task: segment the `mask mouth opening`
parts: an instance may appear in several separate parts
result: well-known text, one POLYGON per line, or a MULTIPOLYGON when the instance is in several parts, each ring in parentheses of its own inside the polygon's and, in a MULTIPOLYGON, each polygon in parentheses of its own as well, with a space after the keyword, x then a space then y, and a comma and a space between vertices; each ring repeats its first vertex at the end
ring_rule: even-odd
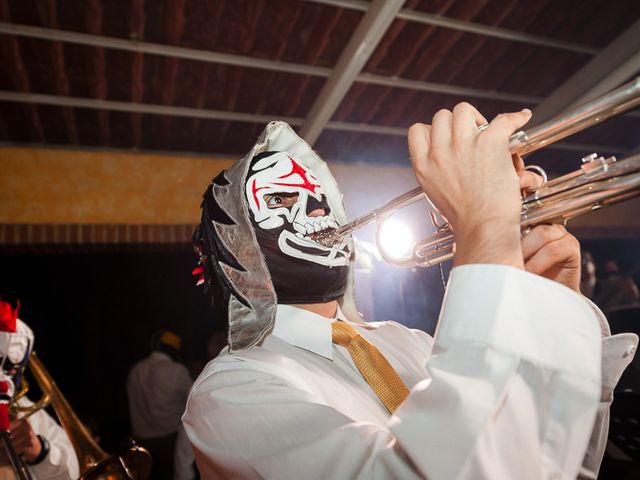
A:
MULTIPOLYGON (((323 242, 324 239, 326 241, 336 229, 332 227, 328 227, 319 231, 305 235, 305 237, 315 242, 317 242, 324 246, 333 246, 331 245, 326 245, 323 242)), ((332 244, 336 242, 332 242, 332 244)))
POLYGON ((315 232, 308 237, 313 240, 313 241, 325 247, 329 248, 333 247, 341 241, 341 237, 333 235, 338 230, 333 227, 329 227, 318 232, 315 232))

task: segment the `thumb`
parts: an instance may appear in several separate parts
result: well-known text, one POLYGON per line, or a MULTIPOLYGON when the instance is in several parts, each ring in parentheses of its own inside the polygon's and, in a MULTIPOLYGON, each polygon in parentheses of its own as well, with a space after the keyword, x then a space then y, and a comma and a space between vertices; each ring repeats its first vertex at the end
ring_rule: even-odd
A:
POLYGON ((523 109, 523 111, 500 114, 492 120, 488 128, 499 134, 506 136, 509 136, 527 123, 531 119, 532 113, 529 109, 523 109))

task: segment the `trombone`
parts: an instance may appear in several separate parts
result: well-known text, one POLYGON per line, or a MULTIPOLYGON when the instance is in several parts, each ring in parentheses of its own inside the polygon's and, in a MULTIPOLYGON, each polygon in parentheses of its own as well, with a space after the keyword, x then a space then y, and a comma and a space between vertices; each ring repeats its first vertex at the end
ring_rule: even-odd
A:
MULTIPOLYGON (((635 197, 640 195, 640 154, 618 161, 615 157, 603 158, 595 153, 583 158, 583 165, 579 169, 547 183, 545 170, 533 165, 526 167, 543 175, 544 182, 538 189, 522 199, 521 226, 524 232, 539 224, 546 223, 565 223, 570 219, 582 214, 635 197)), ((509 149, 512 154, 524 155, 530 153, 640 105, 640 77, 606 94, 526 131, 518 131, 509 138, 509 149)), ((381 226, 386 219, 397 211, 420 200, 428 199, 420 186, 408 192, 336 229, 324 232, 318 236, 317 241, 330 247, 341 238, 364 226, 377 222, 376 242, 381 255, 388 263, 403 267, 426 267, 436 265, 453 257, 455 250, 454 232, 447 223, 439 223, 435 214, 430 212, 432 222, 436 228, 436 234, 413 243, 409 256, 397 258, 385 251, 380 240, 381 226)))
MULTIPOLYGON (((146 480, 150 474, 151 462, 151 457, 148 451, 138 445, 130 445, 128 449, 120 454, 110 455, 101 449, 99 445, 94 441, 90 432, 85 425, 81 422, 56 384, 34 351, 29 356, 28 365, 29 369, 43 393, 43 398, 33 405, 22 407, 13 402, 11 408, 14 414, 24 413, 23 418, 48 405, 52 406, 61 424, 68 436, 78 458, 80 471, 79 480, 146 480)), ((16 399, 26 394, 28 387, 24 387, 16 395, 16 399)), ((13 468, 18 478, 31 478, 20 476, 19 466, 13 468)))

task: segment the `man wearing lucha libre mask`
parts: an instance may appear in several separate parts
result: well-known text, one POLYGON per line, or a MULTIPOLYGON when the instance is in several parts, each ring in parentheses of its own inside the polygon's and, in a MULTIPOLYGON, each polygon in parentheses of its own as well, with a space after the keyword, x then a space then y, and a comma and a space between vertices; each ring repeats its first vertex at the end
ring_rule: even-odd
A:
POLYGON ((246 157, 215 178, 203 197, 201 223, 193 238, 201 262, 194 272, 210 295, 218 316, 227 320, 229 347, 205 367, 192 389, 183 422, 203 478, 419 479, 488 478, 596 478, 606 440, 608 408, 617 379, 630 360, 638 338, 632 335, 610 336, 605 318, 579 292, 579 244, 561 227, 541 226, 520 239, 520 189, 531 189, 539 179, 522 170, 522 162, 508 152, 508 137, 529 119, 529 112, 500 115, 482 132, 476 127, 486 121, 470 104, 460 104, 452 111, 438 111, 431 125, 416 124, 409 131, 409 148, 417 181, 456 231, 456 254, 435 337, 390 321, 366 323, 356 310, 353 294, 353 243, 349 237, 329 248, 317 242, 319 233, 347 222, 337 183, 320 157, 283 122, 271 122, 246 157))

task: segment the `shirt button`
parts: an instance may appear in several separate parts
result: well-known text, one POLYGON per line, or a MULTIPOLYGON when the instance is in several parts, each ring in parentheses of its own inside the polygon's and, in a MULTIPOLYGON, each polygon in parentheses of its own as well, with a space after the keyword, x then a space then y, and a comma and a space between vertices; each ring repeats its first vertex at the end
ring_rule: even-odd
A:
POLYGON ((636 350, 636 347, 634 346, 630 346, 632 347, 627 348, 623 354, 623 358, 627 358, 629 356, 634 354, 636 350))

